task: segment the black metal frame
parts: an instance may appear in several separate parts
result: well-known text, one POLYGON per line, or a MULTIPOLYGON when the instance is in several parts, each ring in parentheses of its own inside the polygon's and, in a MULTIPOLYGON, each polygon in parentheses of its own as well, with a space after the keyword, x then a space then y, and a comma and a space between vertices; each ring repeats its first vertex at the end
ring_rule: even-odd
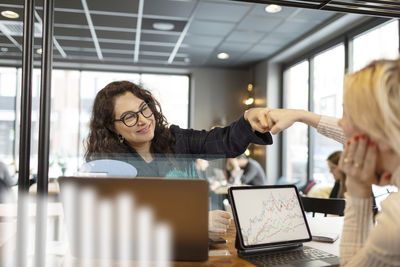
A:
POLYGON ((235 1, 256 3, 263 4, 274 4, 284 6, 303 8, 339 12, 351 13, 375 16, 394 18, 400 18, 400 1, 382 0, 362 0, 355 2, 351 0, 337 0, 339 1, 331 0, 233 0, 235 1))

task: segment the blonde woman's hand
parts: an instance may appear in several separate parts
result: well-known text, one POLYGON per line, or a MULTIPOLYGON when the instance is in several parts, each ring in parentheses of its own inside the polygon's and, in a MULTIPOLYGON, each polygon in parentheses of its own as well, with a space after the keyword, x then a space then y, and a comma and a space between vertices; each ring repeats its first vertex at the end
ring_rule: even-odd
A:
POLYGON ((227 230, 231 222, 232 217, 230 213, 226 211, 220 210, 212 210, 214 211, 209 211, 209 216, 208 220, 209 228, 209 232, 218 233, 225 233, 227 230))
POLYGON ((379 184, 379 179, 376 173, 377 151, 375 142, 371 140, 364 134, 357 134, 350 138, 349 138, 344 148, 344 150, 339 161, 339 168, 346 173, 346 184, 348 195, 361 198, 367 198, 371 197, 372 184, 379 184))

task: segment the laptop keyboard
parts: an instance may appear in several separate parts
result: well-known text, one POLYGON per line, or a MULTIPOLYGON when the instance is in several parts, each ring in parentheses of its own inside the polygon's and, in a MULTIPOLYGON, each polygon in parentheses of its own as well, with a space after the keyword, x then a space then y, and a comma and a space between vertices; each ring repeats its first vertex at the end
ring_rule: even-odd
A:
POLYGON ((303 247, 302 249, 298 249, 290 251, 272 253, 268 253, 259 255, 251 255, 241 256, 245 259, 258 266, 265 266, 278 265, 290 263, 295 262, 304 262, 308 261, 325 259, 337 257, 334 255, 314 248, 308 247, 303 247))

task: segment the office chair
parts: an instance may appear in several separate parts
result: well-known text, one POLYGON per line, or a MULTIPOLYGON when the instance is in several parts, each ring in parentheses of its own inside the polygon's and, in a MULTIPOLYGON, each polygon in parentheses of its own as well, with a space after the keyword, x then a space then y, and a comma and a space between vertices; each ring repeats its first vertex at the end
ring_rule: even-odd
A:
POLYGON ((122 161, 116 160, 103 159, 101 160, 96 160, 88 162, 82 165, 79 171, 80 174, 98 175, 103 176, 107 176, 130 177, 137 177, 137 169, 132 165, 122 161))
POLYGON ((325 217, 329 214, 343 216, 344 214, 345 203, 345 199, 337 198, 320 198, 306 197, 302 196, 301 198, 304 209, 307 212, 312 212, 312 216, 314 217, 316 212, 317 213, 323 213, 325 217))

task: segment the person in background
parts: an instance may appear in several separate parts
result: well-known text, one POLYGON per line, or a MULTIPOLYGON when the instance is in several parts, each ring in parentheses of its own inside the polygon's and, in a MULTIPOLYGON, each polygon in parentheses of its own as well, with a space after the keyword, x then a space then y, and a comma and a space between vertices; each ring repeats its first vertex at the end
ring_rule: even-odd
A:
POLYGON ((338 123, 341 130, 332 122, 336 120, 305 111, 287 110, 272 110, 266 115, 269 123, 268 128, 273 134, 285 129, 297 121, 304 122, 318 129, 318 131, 342 142, 348 138, 338 165, 346 174, 346 203, 343 229, 340 246, 340 254, 341 266, 400 266, 400 192, 394 192, 382 202, 382 210, 376 217, 376 226, 373 222, 373 213, 371 207, 373 200, 371 196, 372 184, 400 186, 400 59, 395 60, 377 60, 354 74, 346 76, 344 82, 343 117, 338 123))
POLYGON ((10 174, 8 168, 8 166, 4 163, 0 161, 0 203, 10 202, 12 200, 11 196, 10 187, 11 187, 17 184, 17 179, 13 179, 10 174))
POLYGON ((330 172, 333 176, 335 180, 335 183, 329 197, 332 198, 344 198, 344 194, 346 191, 345 180, 346 182, 346 176, 344 172, 340 170, 338 166, 340 157, 342 153, 342 151, 336 151, 329 155, 327 159, 328 167, 329 165, 330 172))
POLYGON ((246 155, 242 154, 235 158, 231 158, 227 159, 226 168, 229 175, 230 176, 229 181, 234 184, 234 181, 240 179, 241 184, 250 185, 265 185, 267 181, 266 180, 265 172, 260 164, 255 160, 246 156, 246 155), (236 170, 241 170, 243 171, 236 173, 241 177, 235 178, 235 174, 234 174, 236 170))
MULTIPOLYGON (((250 143, 265 145, 272 144, 272 136, 264 130, 265 126, 260 119, 264 117, 266 109, 249 109, 236 121, 224 128, 217 127, 209 131, 198 131, 191 129, 182 129, 178 126, 174 125, 169 126, 158 102, 150 92, 133 83, 126 81, 118 81, 109 84, 98 92, 94 101, 85 157, 87 161, 105 158, 112 158, 126 161, 136 167, 139 176, 152 177, 198 177, 195 165, 195 159, 210 155, 214 157, 235 157, 243 153, 250 143)), ((230 213, 219 210, 209 212, 209 230, 213 232, 225 232, 230 223, 230 213)))

